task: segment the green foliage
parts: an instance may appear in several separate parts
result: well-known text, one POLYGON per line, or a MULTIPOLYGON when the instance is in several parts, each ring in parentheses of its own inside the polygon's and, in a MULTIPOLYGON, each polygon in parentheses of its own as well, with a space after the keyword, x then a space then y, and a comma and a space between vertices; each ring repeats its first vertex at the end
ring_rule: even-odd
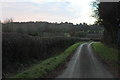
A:
POLYGON ((118 52, 120 52, 116 49, 110 48, 101 43, 93 43, 92 45, 95 52, 106 62, 108 62, 112 64, 112 66, 116 66, 118 63, 118 52))
POLYGON ((63 63, 67 57, 75 51, 75 49, 82 43, 77 43, 71 46, 62 53, 56 56, 50 58, 37 65, 36 65, 25 71, 16 75, 17 76, 11 77, 14 78, 42 78, 46 75, 52 71, 57 67, 63 63))
POLYGON ((92 16, 97 19, 99 19, 99 10, 98 12, 99 6, 99 2, 100 1, 96 0, 92 2, 93 9, 93 13, 94 12, 92 16))
POLYGON ((3 32, 14 32, 19 33, 26 34, 34 36, 46 37, 61 36, 66 36, 67 33, 67 36, 73 35, 71 36, 77 36, 73 33, 79 33, 77 32, 82 31, 87 32, 87 30, 95 29, 98 30, 103 30, 103 28, 100 28, 100 27, 96 25, 95 27, 93 26, 89 26, 85 24, 81 25, 74 25, 71 23, 59 23, 61 24, 56 23, 40 22, 35 22, 37 23, 32 22, 28 22, 24 23, 26 22, 21 23, 17 22, 11 22, 13 23, 9 23, 3 24, 2 29, 3 32))
POLYGON ((2 66, 3 64, 3 73, 14 72, 15 70, 17 71, 21 65, 22 63, 23 65, 24 66, 32 62, 35 60, 43 60, 53 55, 56 55, 56 52, 61 52, 59 51, 63 50, 69 46, 75 43, 76 42, 82 41, 78 38, 64 37, 42 37, 42 38, 38 36, 31 36, 23 34, 17 33, 12 33, 8 32, 10 33, 4 33, 2 34, 3 38, 1 39, 3 39, 2 44, 2 55, 4 64, 3 62, 2 66))
POLYGON ((85 32, 77 32, 77 34, 76 32, 74 36, 83 38, 87 36, 87 33, 85 32))
POLYGON ((118 41, 118 32, 120 21, 120 11, 119 10, 120 6, 120 2, 103 2, 97 3, 97 0, 96 0, 93 5, 95 9, 94 10, 94 17, 98 18, 97 19, 96 24, 103 24, 105 28, 104 37, 103 38, 103 42, 108 45, 110 45, 115 48, 115 47, 119 47, 117 41, 118 41))

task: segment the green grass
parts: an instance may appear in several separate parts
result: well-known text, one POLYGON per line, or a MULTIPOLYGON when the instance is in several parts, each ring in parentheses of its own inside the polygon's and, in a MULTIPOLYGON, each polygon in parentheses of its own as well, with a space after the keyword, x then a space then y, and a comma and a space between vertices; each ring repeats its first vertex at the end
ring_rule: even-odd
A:
POLYGON ((116 49, 110 48, 99 42, 97 43, 93 43, 92 46, 96 54, 97 53, 102 59, 103 60, 106 62, 111 63, 112 66, 116 66, 118 61, 118 50, 116 49))
POLYGON ((84 42, 80 42, 78 43, 77 43, 73 45, 68 48, 62 53, 61 54, 50 58, 46 60, 41 63, 34 66, 28 69, 23 72, 18 74, 11 78, 42 78, 52 71, 56 69, 56 67, 57 67, 64 62, 67 57, 74 52, 77 47, 84 42))

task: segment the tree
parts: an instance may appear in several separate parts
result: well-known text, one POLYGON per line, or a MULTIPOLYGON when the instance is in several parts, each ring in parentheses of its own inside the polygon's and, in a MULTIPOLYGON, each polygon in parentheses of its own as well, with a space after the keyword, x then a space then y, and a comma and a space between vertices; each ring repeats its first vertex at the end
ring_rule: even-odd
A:
POLYGON ((98 17, 98 22, 100 22, 104 25, 105 29, 103 41, 104 41, 104 43, 108 44, 112 44, 114 45, 111 45, 115 47, 118 43, 119 42, 118 39, 118 34, 117 36, 119 27, 118 25, 120 24, 120 16, 119 12, 120 6, 120 2, 99 2, 101 3, 97 4, 99 6, 95 9, 97 9, 95 14, 96 14, 97 17, 98 15, 97 19, 98 17))
POLYGON ((8 19, 4 20, 5 25, 7 23, 12 23, 13 22, 13 18, 8 19))

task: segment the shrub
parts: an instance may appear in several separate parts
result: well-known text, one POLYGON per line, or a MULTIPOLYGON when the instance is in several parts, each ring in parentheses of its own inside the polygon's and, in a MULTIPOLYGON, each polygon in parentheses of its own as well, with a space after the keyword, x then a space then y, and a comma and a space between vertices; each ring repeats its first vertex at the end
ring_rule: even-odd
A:
POLYGON ((59 49, 59 51, 66 48, 71 45, 75 43, 76 42, 80 41, 80 39, 78 38, 73 38, 57 37, 46 37, 42 38, 38 36, 34 37, 36 36, 31 36, 23 34, 17 33, 12 33, 8 32, 10 33, 4 33, 2 34, 3 38, 2 47, 3 56, 2 54, 3 60, 3 73, 10 72, 17 70, 19 65, 21 66, 21 64, 27 64, 33 61, 34 60, 42 60, 47 58, 53 55, 55 55, 55 54, 59 49))

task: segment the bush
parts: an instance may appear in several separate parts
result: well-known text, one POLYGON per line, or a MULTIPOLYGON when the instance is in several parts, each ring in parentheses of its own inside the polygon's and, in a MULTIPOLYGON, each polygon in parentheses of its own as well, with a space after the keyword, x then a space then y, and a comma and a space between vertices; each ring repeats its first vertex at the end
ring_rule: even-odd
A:
POLYGON ((80 41, 80 39, 78 38, 71 38, 59 37, 55 37, 51 38, 47 37, 42 38, 37 36, 35 37, 23 34, 17 33, 4 33, 2 34, 3 38, 2 50, 3 54, 2 56, 3 58, 3 73, 11 72, 16 70, 18 69, 18 65, 17 64, 21 65, 22 64, 27 64, 33 61, 34 60, 42 60, 47 58, 53 55, 55 55, 56 52, 59 53, 56 51, 64 49, 73 44, 76 42, 80 41))
POLYGON ((77 43, 75 44, 66 49, 66 50, 59 55, 49 58, 41 62, 41 63, 34 66, 18 74, 11 78, 43 78, 49 73, 57 68, 57 67, 65 62, 66 58, 68 58, 68 56, 70 56, 80 44, 82 44, 82 42, 80 43, 77 43))

